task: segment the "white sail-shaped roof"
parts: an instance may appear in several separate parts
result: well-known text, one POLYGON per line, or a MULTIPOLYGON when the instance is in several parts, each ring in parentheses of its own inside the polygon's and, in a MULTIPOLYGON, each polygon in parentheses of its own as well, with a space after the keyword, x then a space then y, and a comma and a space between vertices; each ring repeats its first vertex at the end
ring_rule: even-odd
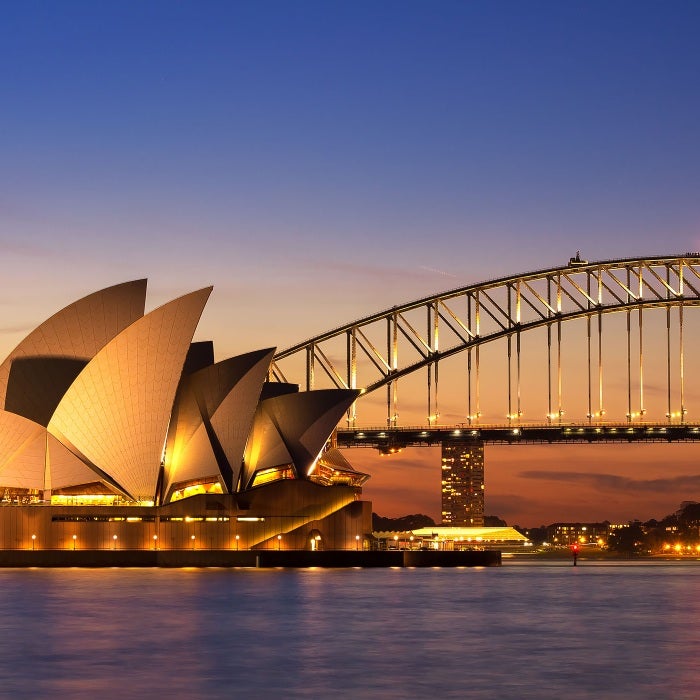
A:
POLYGON ((253 422, 256 407, 258 403, 262 386, 274 354, 274 349, 269 349, 242 356, 251 366, 226 396, 212 416, 211 425, 218 440, 228 464, 232 469, 231 486, 235 490, 239 480, 246 444, 253 422))
POLYGON ((45 488, 54 490, 72 486, 87 484, 102 480, 101 475, 93 470, 52 435, 48 433, 46 463, 47 467, 45 488))
POLYGON ((69 305, 49 318, 28 335, 10 354, 0 366, 0 407, 26 417, 46 426, 63 394, 88 361, 113 338, 143 315, 147 280, 138 280, 113 286, 91 294, 69 305))
POLYGON ((163 493, 168 494, 174 485, 186 482, 216 480, 220 482, 223 490, 226 486, 223 480, 213 446, 204 424, 200 421, 198 427, 185 446, 181 450, 176 449, 173 455, 173 459, 169 461, 166 452, 166 468, 169 462, 170 469, 166 471, 165 487, 163 493))
POLYGON ((166 453, 166 494, 175 483, 215 477, 220 479, 225 490, 234 490, 238 481, 243 455, 262 387, 275 349, 265 349, 232 358, 203 369, 185 379, 179 391, 166 453))
POLYGON ((43 490, 99 481, 100 476, 57 440, 42 426, 18 415, 0 410, 0 487, 43 490))
POLYGON ((251 483, 256 471, 292 463, 299 478, 306 478, 329 437, 344 413, 360 393, 355 390, 329 389, 287 394, 261 401, 257 414, 244 465, 243 484, 244 488, 251 483))
POLYGON ((48 426, 48 431, 65 444, 81 454, 111 478, 131 499, 147 501, 154 498, 170 415, 183 364, 196 327, 212 288, 208 287, 181 297, 162 306, 136 321, 110 341, 89 363, 72 384, 59 404, 48 426))
POLYGON ((46 430, 41 425, 15 414, 0 410, 0 486, 14 488, 43 489, 45 477, 45 460, 46 430))

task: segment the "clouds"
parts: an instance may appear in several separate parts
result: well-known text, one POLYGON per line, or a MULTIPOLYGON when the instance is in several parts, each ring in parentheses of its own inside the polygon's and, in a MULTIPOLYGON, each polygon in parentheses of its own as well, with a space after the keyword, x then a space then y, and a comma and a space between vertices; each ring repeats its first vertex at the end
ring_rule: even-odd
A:
POLYGON ((540 470, 527 470, 519 473, 518 476, 527 479, 560 482, 582 485, 605 492, 620 492, 644 494, 671 494, 684 491, 693 492, 700 492, 700 475, 683 475, 667 478, 642 479, 606 473, 576 472, 568 471, 555 472, 540 470))

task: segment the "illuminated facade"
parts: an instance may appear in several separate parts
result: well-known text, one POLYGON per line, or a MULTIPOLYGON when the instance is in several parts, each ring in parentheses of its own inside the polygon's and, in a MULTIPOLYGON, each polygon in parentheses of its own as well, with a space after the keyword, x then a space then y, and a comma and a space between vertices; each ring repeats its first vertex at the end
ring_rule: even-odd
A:
POLYGON ((358 500, 367 475, 358 472, 328 443, 335 426, 359 393, 351 390, 299 392, 297 386, 265 381, 275 349, 265 349, 214 363, 213 343, 191 342, 211 288, 194 291, 145 314, 146 281, 140 280, 104 289, 64 308, 27 336, 0 366, 0 514, 0 548, 154 548, 210 547, 215 548, 353 548, 371 529, 371 505, 358 500))
POLYGON ((373 533, 379 543, 379 547, 385 549, 391 549, 459 551, 470 550, 511 548, 517 550, 529 545, 529 539, 511 527, 471 527, 429 526, 404 532, 385 531, 373 533))
POLYGON ((483 443, 443 443, 442 448, 441 482, 442 504, 442 524, 451 526, 482 527, 484 523, 484 450, 483 443))

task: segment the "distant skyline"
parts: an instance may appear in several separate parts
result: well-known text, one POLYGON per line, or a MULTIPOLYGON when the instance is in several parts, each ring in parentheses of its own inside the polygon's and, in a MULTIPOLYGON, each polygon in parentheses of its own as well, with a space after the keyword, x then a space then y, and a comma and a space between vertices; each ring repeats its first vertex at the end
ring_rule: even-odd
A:
MULTIPOLYGON (((700 249, 700 94, 694 86, 700 65, 700 6, 693 2, 440 2, 223 2, 38 2, 6 3, 0 33, 0 75, 5 93, 0 118, 0 353, 4 358, 31 328, 70 302, 92 291, 129 279, 149 277, 149 309, 177 295, 212 283, 215 290, 195 338, 216 340, 217 359, 269 346, 286 347, 327 329, 393 305, 483 279, 562 264, 577 251, 594 260, 700 249)), ((662 517, 684 500, 700 500, 700 481, 696 446, 486 448, 486 512, 526 526, 562 520, 662 517)), ((424 512, 439 520, 439 459, 434 450, 408 451, 391 460, 357 449, 348 455, 357 467, 374 475, 364 490, 382 516, 424 512)))

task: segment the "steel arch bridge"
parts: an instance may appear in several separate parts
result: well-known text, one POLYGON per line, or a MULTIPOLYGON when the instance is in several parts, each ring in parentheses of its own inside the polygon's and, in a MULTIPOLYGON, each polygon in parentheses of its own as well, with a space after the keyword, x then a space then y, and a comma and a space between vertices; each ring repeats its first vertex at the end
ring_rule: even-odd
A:
MULTIPOLYGON (((401 427, 398 421, 398 381, 420 371, 426 373, 425 394, 428 427, 444 440, 448 432, 439 428, 438 394, 441 364, 462 352, 466 357, 466 382, 463 426, 481 437, 481 401, 490 388, 482 383, 481 354, 486 345, 502 341, 505 367, 500 380, 507 388, 507 424, 500 427, 516 436, 523 436, 522 383, 522 337, 540 328, 546 335, 545 383, 547 411, 541 422, 550 427, 563 426, 562 329, 576 320, 585 324, 583 373, 587 390, 587 414, 576 418, 578 426, 597 424, 601 431, 585 435, 609 435, 611 440, 620 438, 618 432, 606 433, 603 372, 603 317, 616 314, 624 319, 624 337, 616 351, 626 359, 626 415, 621 418, 631 425, 647 423, 645 371, 645 352, 647 343, 665 344, 665 415, 655 422, 686 425, 685 348, 689 308, 700 306, 700 253, 693 253, 591 262, 580 259, 578 253, 566 265, 468 285, 391 308, 334 329, 275 354, 270 373, 270 380, 297 383, 309 390, 325 387, 360 389, 360 397, 347 415, 348 432, 358 433, 358 404, 368 395, 383 389, 386 393, 386 430, 415 430, 401 427), (645 319, 653 308, 665 318, 663 333, 656 330, 647 339, 645 319)), ((695 439, 696 433, 684 430, 682 439, 695 439)), ((551 431, 540 440, 553 441, 551 431)))

